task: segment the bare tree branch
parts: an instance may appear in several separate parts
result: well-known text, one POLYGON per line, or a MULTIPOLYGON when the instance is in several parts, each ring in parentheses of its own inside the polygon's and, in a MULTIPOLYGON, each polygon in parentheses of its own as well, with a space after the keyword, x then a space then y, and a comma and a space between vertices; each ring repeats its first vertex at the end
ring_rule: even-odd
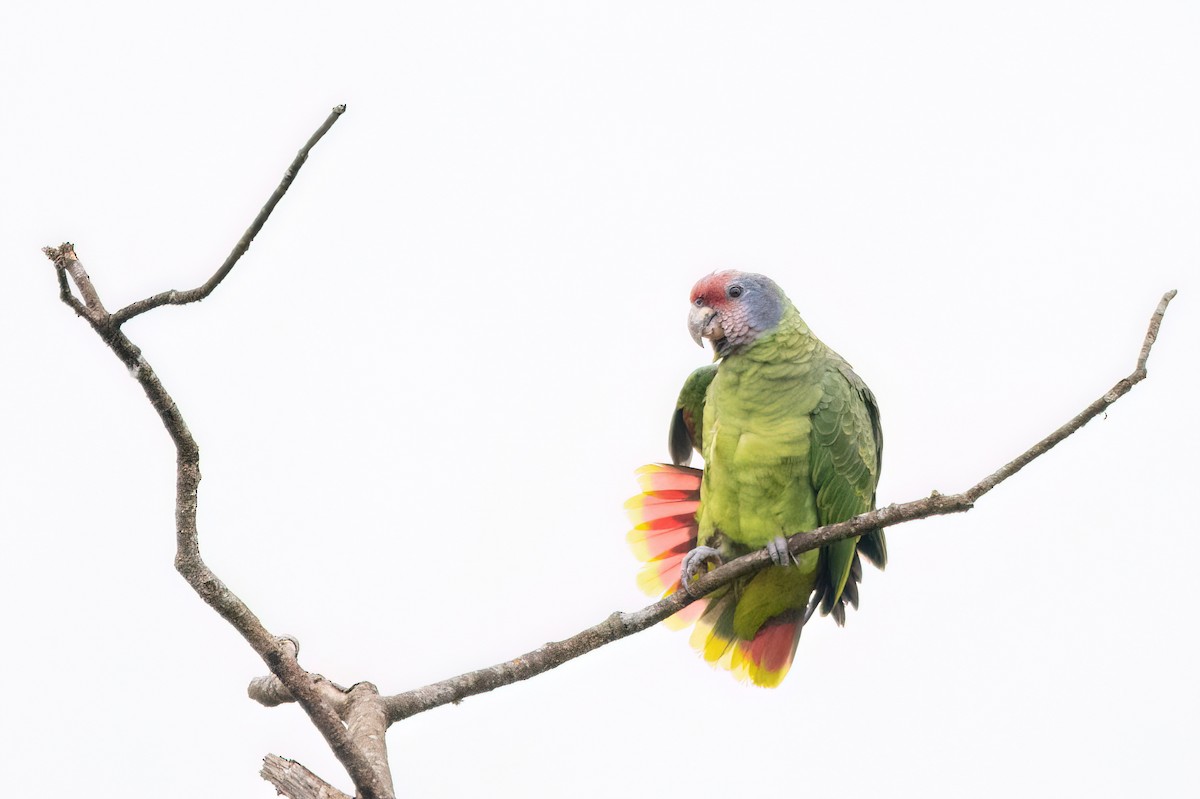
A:
POLYGON ((181 305, 203 300, 218 286, 248 249, 253 240, 261 229, 307 159, 310 151, 347 109, 343 104, 334 107, 325 121, 314 133, 299 151, 284 174, 282 180, 224 262, 206 282, 197 288, 184 291, 170 290, 135 302, 112 314, 112 323, 118 327, 136 316, 163 305, 181 305))
MULTIPOLYGON (((295 659, 293 642, 273 636, 238 596, 223 584, 205 563, 200 554, 196 521, 200 475, 199 449, 176 404, 140 351, 102 309, 97 297, 96 303, 86 303, 87 319, 140 384, 162 421, 177 451, 176 525, 177 533, 176 568, 194 590, 245 638, 301 705, 349 773, 356 786, 367 799, 392 799, 391 785, 383 782, 359 747, 351 740, 340 718, 295 659)), ((95 297, 96 293, 90 279, 76 258, 73 246, 67 243, 58 248, 45 248, 46 253, 58 264, 59 260, 83 297, 95 297)))
MULTIPOLYGON (((752 574, 772 563, 766 550, 759 550, 727 563, 699 578, 691 587, 691 596, 679 592, 635 612, 615 612, 603 621, 567 639, 550 643, 510 660, 382 699, 391 724, 418 713, 530 678, 605 645, 654 626, 695 600, 733 581, 752 574)), ((934 491, 930 497, 874 510, 846 521, 790 536, 788 549, 795 555, 867 532, 925 518, 969 511, 977 500, 1100 414, 1147 376, 1146 363, 1168 304, 1177 295, 1173 289, 1163 296, 1151 318, 1135 370, 1080 413, 1000 469, 959 494, 946 495, 934 491)))
MULTIPOLYGON (((140 384, 163 423, 177 451, 176 525, 177 535, 176 568, 197 593, 250 643, 274 674, 302 706, 351 777, 364 799, 392 799, 394 795, 389 774, 378 772, 363 747, 358 746, 325 695, 296 661, 294 639, 279 638, 270 633, 244 602, 219 580, 201 558, 196 523, 198 489, 200 478, 199 449, 176 404, 141 353, 120 328, 121 319, 105 310, 94 286, 69 242, 57 248, 47 247, 42 250, 53 261, 59 274, 60 296, 77 314, 82 314, 140 384), (64 285, 68 276, 83 299, 81 304, 64 285)), ((181 298, 153 299, 134 304, 137 313, 165 304, 188 302, 203 298, 215 287, 236 262, 289 185, 312 145, 318 141, 345 109, 340 105, 311 137, 278 188, 224 265, 207 284, 181 298)))
POLYGON ((290 799, 352 799, 330 785, 299 763, 276 755, 266 755, 260 773, 263 778, 275 786, 277 793, 290 799))
MULTIPOLYGON (((766 550, 757 550, 703 575, 690 587, 691 597, 681 591, 633 613, 616 612, 600 623, 562 641, 550 643, 514 659, 427 686, 384 698, 390 721, 395 722, 425 710, 533 677, 558 665, 658 623, 697 599, 739 578, 752 574, 772 563, 766 550)), ((952 495, 933 494, 927 498, 874 510, 846 521, 791 536, 788 540, 789 552, 797 554, 870 531, 933 516, 967 512, 977 500, 1096 417, 1147 376, 1146 363, 1168 304, 1177 294, 1173 289, 1163 296, 1151 318, 1134 371, 1080 413, 1000 469, 963 492, 952 495)))

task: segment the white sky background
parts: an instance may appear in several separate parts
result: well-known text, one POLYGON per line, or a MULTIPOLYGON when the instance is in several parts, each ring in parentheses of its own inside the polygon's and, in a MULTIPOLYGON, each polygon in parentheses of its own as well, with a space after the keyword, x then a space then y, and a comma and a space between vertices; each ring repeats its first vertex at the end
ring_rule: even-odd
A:
POLYGON ((272 796, 255 774, 267 751, 295 758, 345 789, 350 784, 298 707, 266 710, 245 699, 245 684, 266 668, 173 572, 173 450, 140 389, 91 331, 63 305, 40 246, 73 240, 110 309, 163 289, 196 286, 223 260, 301 145, 336 102, 349 105, 233 275, 201 306, 158 310, 126 327, 180 405, 202 447, 201 544, 209 564, 273 629, 302 639, 302 665, 345 684, 368 678, 389 694, 506 659, 648 601, 636 589, 621 503, 635 491, 633 468, 665 457, 666 424, 680 381, 705 359, 684 330, 690 285, 712 269, 738 267, 775 277, 819 335, 852 362, 879 396, 886 434, 881 503, 964 489, 1076 413, 1131 370, 1149 316, 1164 290, 1178 288, 1144 382, 1107 414, 962 515, 891 529, 889 571, 867 573, 862 608, 841 631, 825 618, 806 630, 791 677, 775 692, 743 686, 694 657, 684 636, 657 629, 610 646, 541 677, 397 724, 388 736, 399 793, 406 796, 916 796, 1179 795, 1195 789, 1200 545, 1194 517, 1200 224, 1200 7, 1189 3, 779 3, 403 3, 358 7, 209 1, 186 12, 159 3, 25 4, 7 9, 0 42, 0 348, 0 612, 2 623, 0 761, 8 795, 272 796))

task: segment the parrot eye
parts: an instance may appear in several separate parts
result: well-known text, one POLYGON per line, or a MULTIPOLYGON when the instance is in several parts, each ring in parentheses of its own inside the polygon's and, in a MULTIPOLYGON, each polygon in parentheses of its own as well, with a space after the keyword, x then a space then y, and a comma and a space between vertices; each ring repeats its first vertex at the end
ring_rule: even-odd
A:
POLYGON ((742 295, 744 290, 741 286, 735 285, 729 288, 727 293, 729 297, 734 299, 738 298, 742 295))
POLYGON ((704 300, 703 302, 703 297, 697 297, 694 301, 694 305, 698 307, 699 307, 703 306, 704 300))

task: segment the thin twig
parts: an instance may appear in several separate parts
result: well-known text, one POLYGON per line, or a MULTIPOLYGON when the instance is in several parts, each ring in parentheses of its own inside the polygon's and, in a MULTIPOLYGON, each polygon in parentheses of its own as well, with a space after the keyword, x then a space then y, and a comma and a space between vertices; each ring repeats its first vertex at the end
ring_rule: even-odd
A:
POLYGON ((236 244, 224 262, 206 282, 197 288, 183 291, 171 290, 134 302, 112 314, 112 323, 119 327, 132 318, 155 308, 167 305, 181 305, 204 300, 218 286, 248 249, 278 203, 287 191, 298 172, 307 160, 310 151, 347 109, 343 104, 334 107, 328 117, 298 152, 286 171, 281 181, 264 206, 236 244))
POLYGON ((1175 289, 1164 294, 1151 317, 1134 370, 1130 375, 1116 383, 1111 390, 1095 401, 1069 421, 1012 461, 968 490, 963 494, 972 502, 981 497, 1001 482, 1015 474, 1026 465, 1052 448, 1072 434, 1093 418, 1102 413, 1112 404, 1147 377, 1146 364, 1168 305, 1177 293, 1175 289))

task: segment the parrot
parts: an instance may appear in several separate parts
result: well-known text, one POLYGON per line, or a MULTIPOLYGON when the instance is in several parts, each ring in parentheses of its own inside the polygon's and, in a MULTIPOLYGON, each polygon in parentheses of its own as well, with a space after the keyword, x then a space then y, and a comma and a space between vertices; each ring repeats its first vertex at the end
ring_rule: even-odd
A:
POLYGON ((767 548, 773 565, 697 599, 664 622, 676 630, 695 624, 689 643, 709 662, 761 687, 778 687, 791 666, 804 625, 817 609, 844 625, 847 604, 857 608, 863 572, 860 555, 883 570, 888 554, 883 530, 878 529, 793 556, 788 551, 785 537, 844 520, 874 509, 882 456, 882 434, 876 397, 846 361, 814 335, 779 285, 764 275, 728 270, 704 276, 691 290, 688 329, 697 345, 709 340, 715 361, 692 372, 684 382, 669 427, 668 448, 672 463, 647 465, 637 471, 641 491, 624 506, 635 526, 626 538, 642 565, 637 584, 650 595, 668 595, 683 589, 703 571, 757 549, 767 548), (688 466, 695 451, 703 458, 704 469, 688 466))

